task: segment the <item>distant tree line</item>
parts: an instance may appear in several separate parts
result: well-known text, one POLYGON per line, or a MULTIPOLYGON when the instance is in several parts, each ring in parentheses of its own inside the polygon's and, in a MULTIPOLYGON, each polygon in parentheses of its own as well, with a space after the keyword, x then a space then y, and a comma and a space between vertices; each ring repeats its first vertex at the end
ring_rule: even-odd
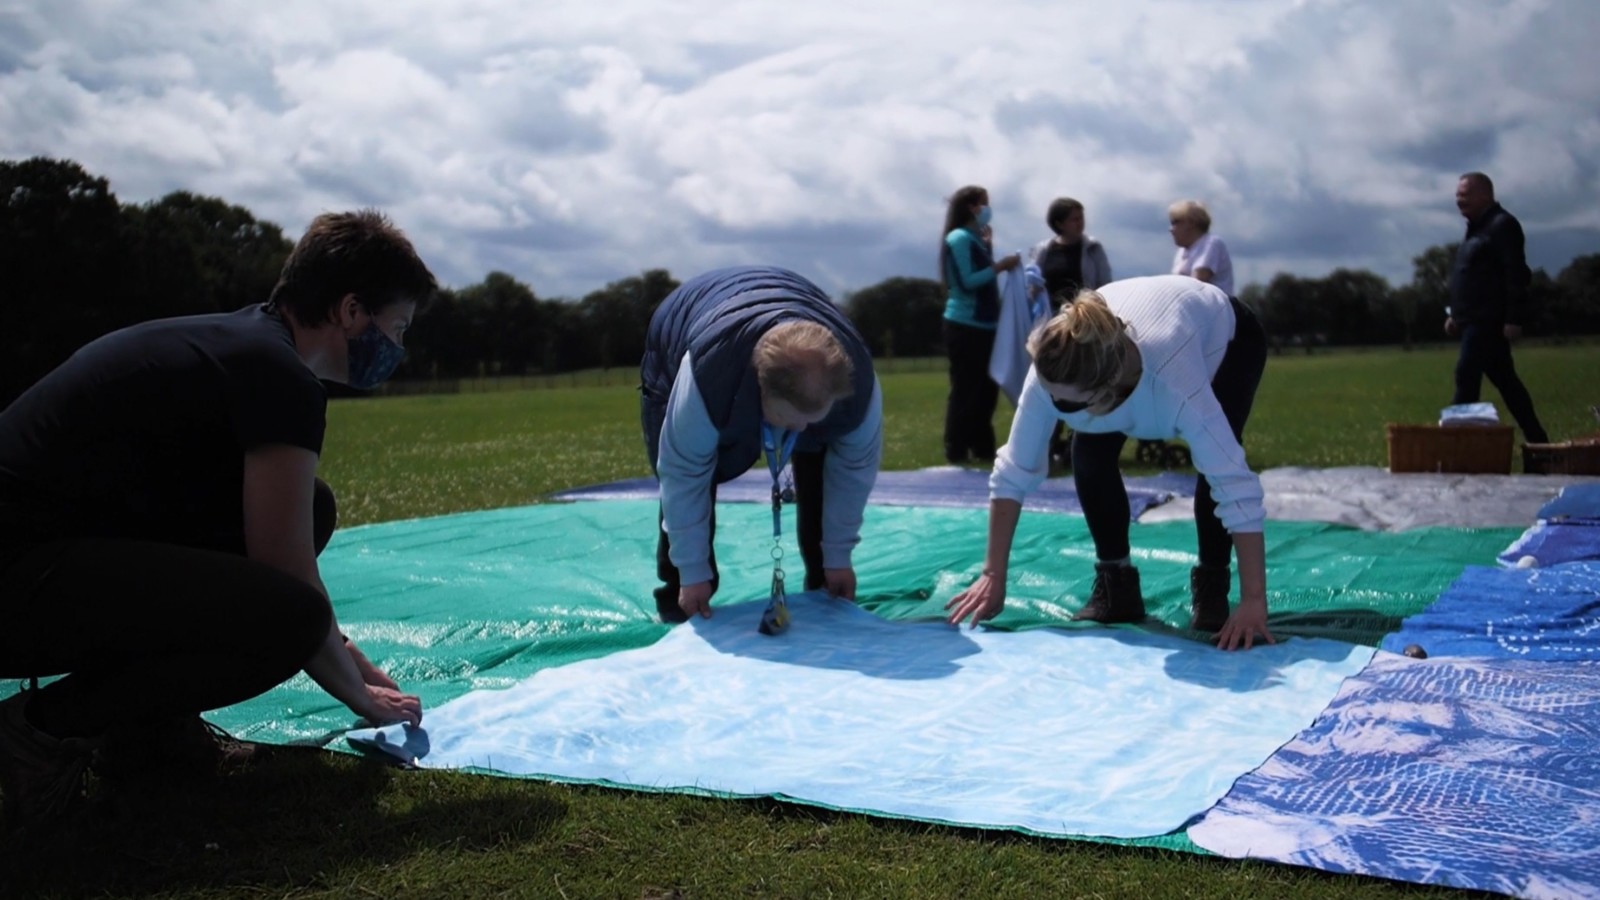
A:
MULTIPOLYGON (((221 199, 180 191, 144 204, 120 204, 106 181, 69 160, 0 161, 0 358, 0 405, 10 400, 86 342, 116 328, 159 317, 231 310, 266 300, 292 247, 281 228, 221 199)), ((490 272, 480 283, 444 290, 408 339, 408 356, 398 378, 429 379, 558 373, 580 369, 636 367, 650 314, 679 284, 668 271, 657 269, 622 278, 577 299, 543 297, 508 273, 490 272)), ((1431 246, 1415 257, 1412 281, 1396 288, 1369 271, 1339 269, 1320 279, 1278 274, 1265 285, 1250 284, 1240 294, 1260 315, 1279 349, 1356 344, 1401 344, 1445 340, 1441 330, 1454 245, 1431 246)), ((932 278, 894 277, 846 295, 841 304, 878 357, 914 357, 941 354, 943 291, 932 278)), ((1541 270, 1534 272, 1532 333, 1564 336, 1600 333, 1600 253, 1578 257, 1553 279, 1541 270)))

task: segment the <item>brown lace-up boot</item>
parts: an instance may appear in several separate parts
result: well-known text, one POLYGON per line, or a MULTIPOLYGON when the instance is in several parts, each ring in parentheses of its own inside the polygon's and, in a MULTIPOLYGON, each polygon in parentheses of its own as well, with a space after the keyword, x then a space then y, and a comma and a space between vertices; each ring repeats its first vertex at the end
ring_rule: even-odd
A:
POLYGON ((236 739, 221 728, 206 721, 198 715, 168 717, 154 721, 119 726, 108 730, 94 762, 95 775, 113 782, 128 781, 151 775, 201 777, 216 775, 242 766, 256 756, 258 745, 236 739))
POLYGON ((35 691, 23 691, 0 703, 0 791, 4 798, 6 831, 14 831, 44 824, 66 812, 84 797, 86 772, 96 745, 95 741, 79 738, 55 738, 39 730, 29 723, 23 712, 35 691))
POLYGON ((1145 620, 1146 612, 1141 590, 1138 570, 1130 565, 1102 562, 1095 565, 1096 575, 1088 603, 1073 616, 1073 620, 1090 620, 1104 624, 1137 623, 1145 620))
POLYGON ((1231 569, 1226 566, 1199 565, 1192 568, 1190 577, 1191 607, 1192 614, 1190 627, 1196 631, 1215 632, 1222 628, 1230 615, 1229 594, 1231 583, 1231 569))

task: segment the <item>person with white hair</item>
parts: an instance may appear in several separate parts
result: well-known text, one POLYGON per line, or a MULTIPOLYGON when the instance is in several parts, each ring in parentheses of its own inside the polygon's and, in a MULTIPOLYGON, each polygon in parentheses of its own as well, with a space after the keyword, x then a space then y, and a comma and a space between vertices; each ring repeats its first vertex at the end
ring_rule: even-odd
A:
POLYGON ((851 559, 881 459, 883 402, 868 348, 854 326, 820 288, 794 272, 775 267, 745 266, 713 270, 683 284, 665 299, 650 319, 641 369, 641 416, 648 459, 660 482, 656 607, 663 622, 676 623, 712 615, 710 601, 719 583, 713 547, 716 486, 746 473, 765 452, 773 475, 775 505, 783 494, 777 483, 780 470, 791 463, 799 547, 806 568, 804 587, 854 601, 857 581, 851 559))

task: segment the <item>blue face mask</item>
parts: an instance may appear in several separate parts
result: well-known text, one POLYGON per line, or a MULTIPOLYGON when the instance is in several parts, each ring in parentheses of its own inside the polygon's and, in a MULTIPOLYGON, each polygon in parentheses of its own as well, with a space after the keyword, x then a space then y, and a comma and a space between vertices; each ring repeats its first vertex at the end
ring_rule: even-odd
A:
POLYGON ((404 347, 390 338, 373 321, 365 331, 355 338, 347 339, 349 370, 347 384, 354 389, 366 390, 375 387, 390 377, 404 357, 404 347))
POLYGON ((992 218, 992 209, 987 205, 980 208, 976 216, 976 223, 980 228, 989 224, 992 218))

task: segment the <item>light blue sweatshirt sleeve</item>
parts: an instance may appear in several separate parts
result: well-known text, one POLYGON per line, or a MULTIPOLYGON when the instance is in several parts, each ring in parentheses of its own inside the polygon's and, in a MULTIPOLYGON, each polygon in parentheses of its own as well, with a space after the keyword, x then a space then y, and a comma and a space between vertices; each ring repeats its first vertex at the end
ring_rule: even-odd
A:
POLYGON ((670 392, 658 448, 657 474, 659 479, 664 529, 669 537, 669 557, 679 571, 681 584, 696 584, 711 580, 710 550, 710 523, 718 434, 709 416, 693 375, 691 354, 686 351, 670 392))
POLYGON ((833 443, 824 458, 822 551, 824 567, 832 569, 850 568, 853 548, 858 544, 866 504, 880 467, 883 429, 881 388, 875 377, 873 390, 866 416, 858 427, 833 443))
POLYGON ((950 249, 953 263, 960 273, 959 286, 968 291, 978 288, 995 281, 997 274, 992 265, 976 270, 972 268, 971 244, 979 239, 964 229, 958 229, 947 235, 946 242, 950 249))

